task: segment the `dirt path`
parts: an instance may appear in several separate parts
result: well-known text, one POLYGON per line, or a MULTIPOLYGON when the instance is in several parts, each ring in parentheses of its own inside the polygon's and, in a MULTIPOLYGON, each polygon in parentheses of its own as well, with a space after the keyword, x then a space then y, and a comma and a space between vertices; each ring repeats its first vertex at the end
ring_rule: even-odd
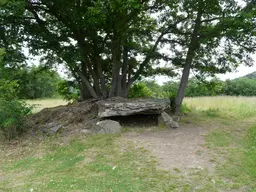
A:
POLYGON ((209 131, 202 127, 195 127, 192 125, 187 124, 183 124, 180 128, 176 129, 167 129, 154 132, 150 131, 140 132, 134 132, 124 133, 123 137, 145 147, 147 149, 158 159, 161 168, 172 171, 177 170, 184 172, 188 171, 188 169, 193 168, 206 169, 210 172, 214 171, 214 164, 210 160, 210 156, 207 149, 204 145, 205 141, 203 136, 209 131))

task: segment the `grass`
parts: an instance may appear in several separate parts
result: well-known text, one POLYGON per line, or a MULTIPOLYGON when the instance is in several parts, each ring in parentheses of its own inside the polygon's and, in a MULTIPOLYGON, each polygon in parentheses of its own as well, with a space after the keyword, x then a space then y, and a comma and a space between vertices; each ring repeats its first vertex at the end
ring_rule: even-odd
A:
POLYGON ((238 135, 232 134, 232 132, 224 132, 220 130, 216 130, 212 132, 208 135, 206 139, 207 141, 208 147, 212 148, 215 152, 215 157, 217 156, 222 158, 222 162, 220 162, 216 168, 216 175, 221 178, 224 178, 230 183, 238 189, 244 188, 247 191, 256 191, 256 126, 253 126, 243 131, 238 135))
MULTIPOLYGON (((256 110, 256 97, 204 97, 200 98, 186 98, 185 103, 188 108, 187 110, 189 115, 185 119, 191 119, 194 126, 210 126, 210 132, 205 136, 206 144, 212 157, 212 161, 217 165, 214 173, 210 173, 204 170, 198 169, 192 169, 185 174, 176 167, 171 173, 158 169, 158 163, 155 158, 151 156, 150 152, 141 147, 127 141, 119 135, 80 136, 78 137, 57 137, 41 138, 28 136, 19 140, 11 145, 3 142, 0 143, 0 192, 47 191, 51 192, 74 191, 91 191, 96 192, 107 191, 111 192, 120 191, 124 192, 143 191, 180 191, 184 192, 197 191, 205 192, 224 191, 245 191, 256 192, 256 128, 255 124, 256 110)), ((47 107, 52 107, 66 103, 61 100, 55 99, 45 100, 27 101, 31 104, 41 104, 37 111, 47 107)))
POLYGON ((256 97, 235 97, 220 96, 216 97, 210 97, 190 98, 186 98, 184 102, 189 107, 194 110, 201 111, 205 113, 210 117, 227 117, 231 118, 240 119, 251 117, 255 117, 256 113, 256 97))
POLYGON ((59 138, 42 143, 39 143, 40 147, 36 147, 32 149, 34 151, 29 150, 29 143, 23 143, 23 155, 18 157, 14 154, 2 154, 3 157, 0 168, 2 177, 0 177, 0 191, 8 192, 9 191, 21 192, 26 191, 52 191, 56 192, 69 191, 93 191, 97 192, 108 191, 123 191, 127 192, 142 191, 191 191, 199 181, 201 187, 205 192, 209 187, 215 191, 213 184, 209 185, 196 179, 190 183, 182 181, 179 177, 157 169, 157 164, 154 158, 150 156, 149 152, 144 149, 129 143, 119 143, 119 136, 95 136, 76 138, 72 139, 64 144, 64 141, 59 138))
POLYGON ((67 103, 67 102, 61 99, 39 99, 35 100, 26 100, 27 103, 33 105, 35 105, 35 109, 32 111, 35 113, 40 111, 45 108, 50 108, 62 105, 66 105, 67 103))
POLYGON ((256 112, 256 97, 203 97, 201 98, 186 98, 185 103, 188 106, 192 109, 196 115, 201 117, 201 123, 206 123, 213 127, 213 128, 206 137, 206 145, 212 152, 213 158, 217 165, 215 173, 215 177, 225 182, 220 184, 221 188, 245 191, 256 192, 256 128, 255 124, 256 112))

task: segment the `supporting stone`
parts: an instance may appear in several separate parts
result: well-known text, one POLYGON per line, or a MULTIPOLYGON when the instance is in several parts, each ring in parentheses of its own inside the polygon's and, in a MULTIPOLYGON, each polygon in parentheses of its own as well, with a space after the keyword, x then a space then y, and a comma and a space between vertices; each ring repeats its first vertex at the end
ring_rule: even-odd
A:
POLYGON ((167 127, 172 128, 179 128, 179 124, 177 122, 173 121, 172 117, 167 114, 167 113, 163 111, 161 114, 161 116, 163 120, 167 127))

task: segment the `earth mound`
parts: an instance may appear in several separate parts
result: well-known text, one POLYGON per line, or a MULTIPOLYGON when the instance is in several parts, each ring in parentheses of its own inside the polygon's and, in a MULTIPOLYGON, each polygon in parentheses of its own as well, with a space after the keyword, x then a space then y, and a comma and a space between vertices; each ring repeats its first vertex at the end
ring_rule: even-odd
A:
POLYGON ((151 125, 155 125, 154 121, 157 120, 157 116, 161 115, 161 112, 169 108, 170 104, 168 100, 162 99, 133 99, 113 98, 105 100, 99 100, 93 99, 66 105, 67 106, 60 106, 52 108, 48 108, 44 109, 38 113, 31 116, 28 121, 28 125, 30 126, 33 133, 39 133, 41 132, 53 134, 61 130, 61 134, 66 134, 79 133, 83 130, 93 130, 98 122, 102 120, 111 119, 117 121, 122 125, 126 122, 132 122, 131 124, 133 125, 142 123, 144 121, 138 121, 141 119, 148 118, 152 117, 151 125))

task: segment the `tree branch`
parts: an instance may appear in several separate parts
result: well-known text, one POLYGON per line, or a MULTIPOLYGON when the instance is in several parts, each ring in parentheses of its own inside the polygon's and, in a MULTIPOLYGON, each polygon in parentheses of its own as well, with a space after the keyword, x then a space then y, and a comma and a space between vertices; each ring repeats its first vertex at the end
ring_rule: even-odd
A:
POLYGON ((154 45, 151 50, 147 55, 143 62, 141 64, 139 68, 131 80, 133 83, 136 79, 137 80, 141 73, 144 69, 145 67, 149 62, 153 55, 153 54, 156 50, 164 35, 169 34, 167 33, 171 33, 172 29, 176 29, 177 24, 178 24, 183 21, 187 19, 187 17, 186 17, 182 19, 178 21, 177 21, 173 24, 168 26, 167 28, 163 30, 159 37, 157 39, 154 45))

